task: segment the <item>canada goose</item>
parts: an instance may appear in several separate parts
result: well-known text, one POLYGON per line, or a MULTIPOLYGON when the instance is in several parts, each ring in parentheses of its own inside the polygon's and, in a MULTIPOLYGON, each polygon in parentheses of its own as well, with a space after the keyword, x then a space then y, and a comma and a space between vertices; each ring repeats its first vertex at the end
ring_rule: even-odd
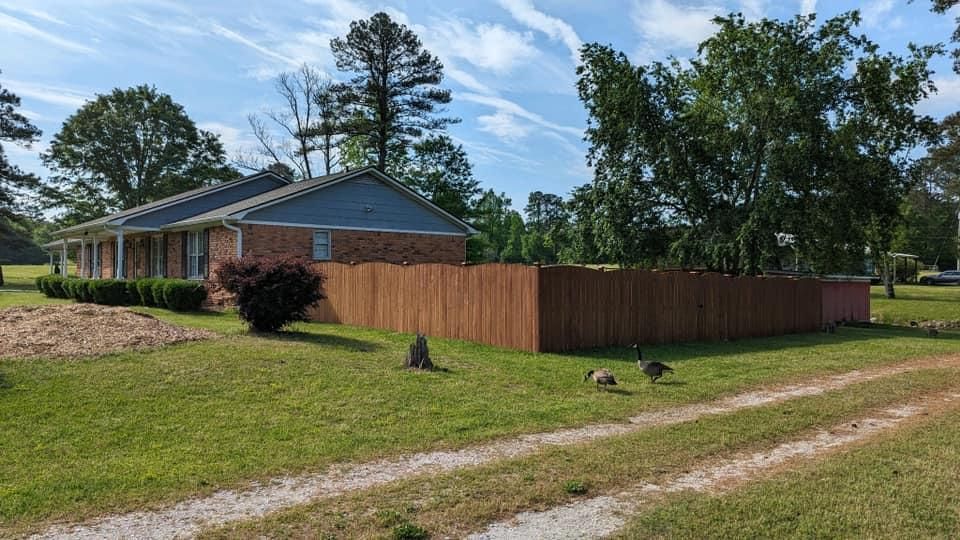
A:
POLYGON ((917 328, 919 325, 918 321, 914 320, 911 320, 909 323, 910 327, 917 328))
POLYGON ((632 345, 637 351, 637 362, 639 369, 651 378, 651 383, 655 383, 657 379, 661 378, 665 372, 674 372, 674 370, 668 366, 658 361, 644 361, 641 350, 639 348, 639 344, 632 345))
POLYGON ((823 328, 823 332, 832 334, 836 332, 837 327, 837 323, 833 321, 828 321, 824 323, 823 328))
POLYGON ((618 384, 615 379, 613 374, 608 369, 602 368, 597 370, 591 370, 586 373, 583 380, 585 382, 590 379, 594 380, 597 385, 598 392, 602 383, 605 391, 608 385, 616 385, 618 384))

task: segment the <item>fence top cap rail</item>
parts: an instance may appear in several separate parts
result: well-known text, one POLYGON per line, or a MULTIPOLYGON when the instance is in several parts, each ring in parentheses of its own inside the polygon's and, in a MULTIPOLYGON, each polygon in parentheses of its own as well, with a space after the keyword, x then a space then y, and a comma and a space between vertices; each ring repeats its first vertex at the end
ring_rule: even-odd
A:
POLYGON ((873 278, 870 276, 844 275, 824 275, 819 277, 820 281, 827 282, 843 282, 870 283, 873 278))

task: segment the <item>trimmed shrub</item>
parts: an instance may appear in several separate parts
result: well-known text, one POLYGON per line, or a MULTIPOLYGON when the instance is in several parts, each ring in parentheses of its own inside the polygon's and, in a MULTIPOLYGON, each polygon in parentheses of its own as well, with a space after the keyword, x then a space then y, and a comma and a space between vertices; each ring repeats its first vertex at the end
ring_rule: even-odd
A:
POLYGON ((142 305, 137 286, 137 280, 125 280, 126 290, 126 305, 142 305))
POLYGON ((155 302, 152 289, 155 283, 162 280, 159 278, 144 278, 136 280, 134 283, 136 290, 136 303, 145 306, 157 306, 157 303, 155 302))
POLYGON ((206 297, 207 291, 202 282, 177 279, 171 279, 167 280, 163 280, 163 301, 164 307, 176 311, 197 311, 206 297))
POLYGON ((277 331, 292 322, 306 320, 307 309, 324 298, 321 289, 325 277, 307 261, 297 257, 263 258, 248 257, 240 259, 234 258, 222 263, 215 272, 214 283, 219 287, 235 295, 240 317, 252 328, 259 331, 277 331))
POLYGON ((65 280, 62 276, 56 275, 49 275, 44 282, 44 292, 48 297, 57 298, 67 298, 66 292, 63 288, 63 283, 65 280))
POLYGON ((75 299, 75 286, 79 280, 73 279, 68 278, 63 281, 61 285, 64 292, 65 298, 70 299, 75 299))
POLYGON ((46 294, 44 287, 44 282, 48 276, 47 275, 43 275, 35 278, 35 283, 37 290, 41 292, 42 293, 46 294))
POLYGON ((75 299, 77 294, 79 296, 78 301, 83 302, 90 303, 94 301, 91 286, 94 280, 88 279, 80 279, 75 286, 75 299))
POLYGON ((123 280, 105 279, 91 281, 89 286, 93 301, 98 304, 114 306, 125 305, 127 302, 127 283, 123 280))
POLYGON ((152 306, 161 307, 165 307, 166 305, 164 300, 163 291, 165 285, 168 279, 158 278, 150 284, 149 290, 152 301, 152 306))

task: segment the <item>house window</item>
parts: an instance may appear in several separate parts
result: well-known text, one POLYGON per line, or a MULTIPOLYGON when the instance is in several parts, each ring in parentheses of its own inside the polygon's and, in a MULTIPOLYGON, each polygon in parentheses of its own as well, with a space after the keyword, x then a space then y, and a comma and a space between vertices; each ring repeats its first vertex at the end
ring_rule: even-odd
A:
POLYGON ((204 236, 204 231, 189 231, 187 237, 187 277, 191 279, 203 279, 205 268, 204 253, 205 255, 204 236))
POLYGON ((165 272, 165 254, 163 236, 161 235, 150 237, 150 275, 154 277, 163 277, 165 272))
POLYGON ((313 260, 330 260, 331 258, 330 231, 314 231, 313 238, 313 260))

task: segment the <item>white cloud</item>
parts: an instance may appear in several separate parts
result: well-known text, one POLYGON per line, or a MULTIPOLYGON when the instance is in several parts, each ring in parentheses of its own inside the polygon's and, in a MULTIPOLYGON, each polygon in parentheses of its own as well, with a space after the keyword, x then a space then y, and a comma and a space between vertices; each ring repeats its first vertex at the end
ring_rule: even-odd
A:
POLYGON ((816 9, 817 0, 801 0, 800 5, 801 3, 800 13, 806 15, 806 14, 815 13, 816 9))
POLYGON ((296 67, 300 64, 294 59, 277 52, 258 43, 247 37, 221 25, 215 22, 210 22, 209 27, 210 31, 215 34, 234 42, 245 46, 259 53, 263 56, 279 61, 286 64, 290 67, 296 67))
POLYGON ((514 115, 502 110, 497 110, 494 114, 477 116, 477 120, 480 125, 479 130, 490 133, 506 141, 514 141, 522 139, 528 136, 534 129, 533 125, 521 121, 514 115))
POLYGON ((767 0, 740 0, 740 10, 748 20, 754 20, 763 18, 766 14, 767 4, 767 0))
POLYGON ((201 122, 197 124, 197 128, 217 134, 223 144, 228 156, 238 155, 251 147, 254 143, 252 136, 247 130, 243 130, 227 124, 212 121, 210 122, 201 122))
POLYGON ((573 27, 568 23, 559 18, 548 15, 536 8, 531 0, 500 0, 500 5, 508 11, 514 19, 534 30, 540 31, 552 39, 561 41, 569 50, 575 65, 580 63, 580 49, 582 42, 573 27))
POLYGON ((696 48, 702 41, 716 32, 716 27, 711 20, 726 11, 723 7, 712 5, 678 7, 665 0, 643 0, 635 2, 632 14, 632 20, 635 27, 648 42, 647 47, 668 50, 696 48))
POLYGON ((902 26, 903 22, 902 17, 898 16, 890 17, 894 7, 894 0, 870 0, 862 7, 861 11, 864 24, 867 27, 890 29, 896 29, 902 26))
POLYGON ((60 25, 67 25, 64 21, 54 16, 47 12, 24 6, 6 5, 1 8, 8 11, 21 13, 43 21, 60 25))
POLYGON ((582 129, 566 126, 549 121, 538 114, 532 112, 509 100, 496 96, 482 95, 469 92, 458 94, 457 98, 463 100, 487 106, 496 110, 495 116, 500 115, 497 120, 486 120, 488 126, 493 126, 496 121, 503 125, 507 121, 506 116, 521 118, 547 129, 562 134, 582 137, 583 133, 582 129))
POLYGON ((957 103, 960 103, 960 77, 953 77, 949 78, 940 78, 933 80, 938 92, 930 96, 918 104, 917 111, 922 114, 927 114, 931 116, 939 118, 956 111, 957 107, 957 103))
POLYGON ((82 44, 62 38, 58 36, 44 31, 26 22, 11 16, 4 13, 0 13, 0 29, 27 37, 41 40, 66 50, 86 54, 94 54, 96 51, 92 48, 82 44))
POLYGON ((6 80, 4 84, 10 91, 22 97, 60 106, 71 108, 78 108, 93 97, 90 93, 83 92, 68 88, 13 80, 6 80))
POLYGON ((491 94, 495 92, 489 87, 480 82, 472 75, 458 68, 449 62, 444 62, 444 72, 446 76, 468 89, 472 91, 484 94, 491 94))
POLYGON ((469 21, 454 19, 447 19, 436 23, 428 29, 432 35, 430 40, 445 44, 441 50, 445 56, 461 58, 479 68, 489 70, 499 74, 505 74, 538 55, 539 51, 531 44, 533 37, 531 33, 521 33, 512 31, 498 24, 483 23, 475 25, 469 21))

